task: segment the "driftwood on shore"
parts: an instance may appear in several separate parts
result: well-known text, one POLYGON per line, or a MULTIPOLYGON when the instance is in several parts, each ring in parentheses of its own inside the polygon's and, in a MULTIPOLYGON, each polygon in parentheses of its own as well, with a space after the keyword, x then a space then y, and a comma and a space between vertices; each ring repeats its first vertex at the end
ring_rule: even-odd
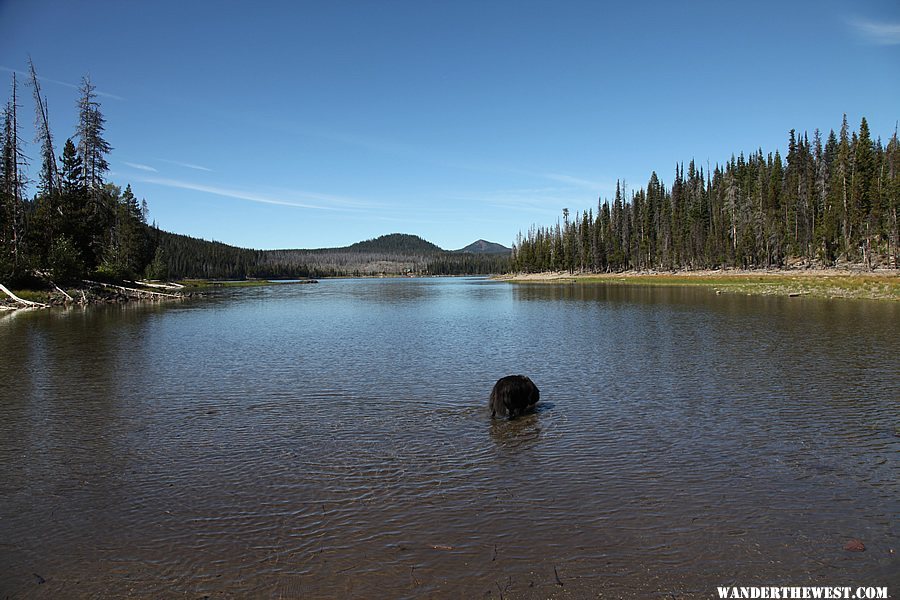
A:
POLYGON ((26 300, 21 298, 17 296, 7 288, 4 285, 0 284, 0 291, 4 292, 8 296, 13 300, 18 303, 24 306, 33 307, 38 307, 45 308, 49 305, 43 303, 26 300))
MULTIPOLYGON (((53 288, 53 292, 49 293, 46 303, 23 299, 0 283, 0 310, 7 311, 26 308, 43 308, 73 304, 77 303, 83 305, 116 302, 121 302, 129 300, 153 300, 180 299, 185 297, 184 292, 167 293, 89 280, 82 280, 82 284, 73 293, 81 296, 77 299, 57 285, 44 274, 39 272, 47 283, 48 289, 53 288), (3 295, 9 296, 7 300, 3 295)), ((184 287, 177 284, 158 283, 152 287, 173 290, 178 290, 184 287)), ((142 282, 135 285, 146 285, 142 282)))
POLYGON ((182 290, 185 286, 174 282, 160 283, 156 282, 144 281, 138 281, 134 282, 128 281, 128 283, 134 283, 143 287, 148 287, 161 289, 174 290, 182 290))

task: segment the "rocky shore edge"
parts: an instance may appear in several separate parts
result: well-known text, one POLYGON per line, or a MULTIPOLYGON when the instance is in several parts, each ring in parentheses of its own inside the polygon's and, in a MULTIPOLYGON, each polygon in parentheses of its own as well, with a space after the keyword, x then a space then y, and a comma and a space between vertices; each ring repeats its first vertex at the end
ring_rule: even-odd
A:
POLYGON ((139 282, 127 281, 115 283, 84 280, 77 285, 63 289, 50 281, 47 290, 23 292, 14 292, 0 284, 0 310, 9 310, 73 306, 80 306, 122 303, 136 301, 164 301, 181 300, 202 295, 202 293, 185 291, 183 285, 166 282, 139 282))

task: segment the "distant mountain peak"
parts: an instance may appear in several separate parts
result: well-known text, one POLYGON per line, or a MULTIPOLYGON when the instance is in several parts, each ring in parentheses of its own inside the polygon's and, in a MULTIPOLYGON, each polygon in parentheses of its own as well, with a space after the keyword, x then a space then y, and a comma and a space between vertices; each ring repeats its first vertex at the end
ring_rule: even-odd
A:
POLYGON ((484 240, 485 239, 480 239, 455 252, 479 254, 507 254, 511 252, 511 249, 500 244, 484 240))

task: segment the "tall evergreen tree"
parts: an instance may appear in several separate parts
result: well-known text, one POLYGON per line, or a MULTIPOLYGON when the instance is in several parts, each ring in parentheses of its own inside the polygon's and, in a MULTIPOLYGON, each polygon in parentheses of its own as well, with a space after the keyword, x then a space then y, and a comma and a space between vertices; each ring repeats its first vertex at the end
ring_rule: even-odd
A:
POLYGON ((91 82, 89 76, 84 76, 80 90, 81 95, 78 102, 79 119, 76 131, 76 136, 79 140, 77 148, 82 164, 83 186, 93 194, 102 188, 105 174, 108 170, 106 156, 112 149, 103 137, 105 126, 105 119, 100 111, 100 106, 96 99, 95 87, 91 82))
POLYGON ((104 178, 109 166, 105 156, 111 151, 111 147, 103 137, 105 121, 96 98, 95 87, 86 75, 82 80, 78 102, 79 118, 76 129, 77 145, 77 155, 80 160, 82 177, 81 186, 85 192, 88 205, 82 216, 88 239, 84 251, 85 262, 90 269, 102 264, 109 241, 108 229, 115 220, 116 203, 117 199, 111 188, 106 187, 104 178))
POLYGON ((852 218, 859 228, 864 260, 867 266, 871 266, 872 239, 877 222, 877 215, 873 209, 877 208, 878 204, 875 200, 875 177, 876 167, 872 141, 866 119, 863 116, 854 151, 853 174, 851 190, 852 205, 854 209, 852 218))
POLYGON ((898 210, 900 210, 900 143, 896 129, 886 148, 885 165, 887 179, 884 189, 887 227, 889 240, 888 244, 891 263, 894 268, 898 268, 900 261, 900 224, 898 224, 898 210))
POLYGON ((16 76, 13 72, 11 83, 11 98, 3 111, 2 154, 0 161, 0 202, 3 206, 0 210, 0 241, 3 248, 3 262, 8 262, 15 273, 19 270, 25 257, 25 217, 24 194, 27 181, 25 170, 27 163, 23 148, 23 142, 19 134, 17 84, 16 76))

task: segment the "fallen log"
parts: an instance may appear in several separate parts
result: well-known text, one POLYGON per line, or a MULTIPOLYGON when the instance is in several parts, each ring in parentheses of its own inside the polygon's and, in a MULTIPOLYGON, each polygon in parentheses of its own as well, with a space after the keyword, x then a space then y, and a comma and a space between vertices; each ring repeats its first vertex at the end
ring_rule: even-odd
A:
POLYGON ((38 307, 45 308, 49 306, 43 303, 26 300, 22 299, 17 296, 7 288, 4 285, 0 284, 0 290, 10 297, 10 298, 18 303, 31 307, 38 307))
POLYGON ((135 283, 142 286, 162 289, 175 290, 183 289, 185 287, 180 284, 172 282, 164 283, 157 283, 146 281, 137 281, 128 283, 135 283))
POLYGON ((155 296, 173 298, 181 298, 181 295, 163 293, 127 287, 88 280, 83 280, 84 283, 95 286, 112 288, 127 292, 130 292, 138 294, 145 294, 155 296))

